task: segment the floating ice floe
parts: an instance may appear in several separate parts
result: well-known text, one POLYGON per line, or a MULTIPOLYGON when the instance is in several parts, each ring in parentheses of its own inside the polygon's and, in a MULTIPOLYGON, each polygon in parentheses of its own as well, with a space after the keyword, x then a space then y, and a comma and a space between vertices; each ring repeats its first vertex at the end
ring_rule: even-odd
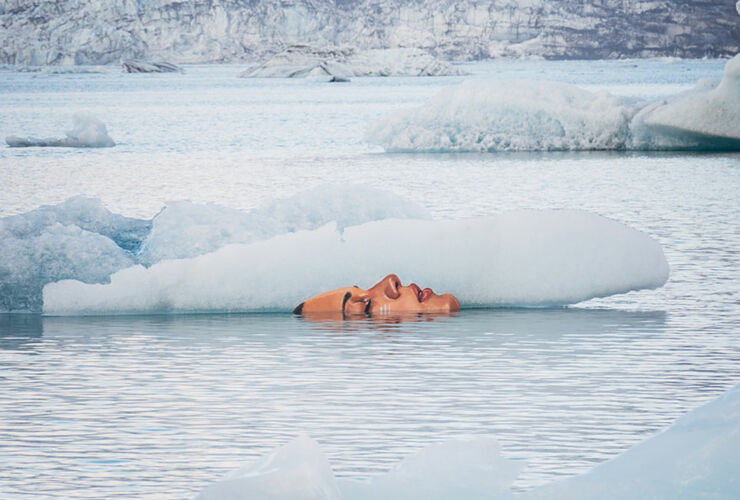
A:
POLYGON ((625 149, 631 109, 615 97, 605 92, 594 93, 564 83, 532 81, 500 81, 490 82, 470 80, 442 91, 421 107, 399 112, 375 123, 367 133, 367 141, 382 145, 387 151, 424 151, 428 152, 473 151, 488 152, 501 151, 598 149, 625 149))
POLYGON ((247 244, 234 244, 195 258, 161 261, 148 268, 139 265, 113 273, 108 284, 88 284, 75 280, 62 280, 43 287, 43 311, 48 314, 112 314, 123 313, 290 311, 302 300, 323 291, 351 284, 370 286, 387 273, 396 271, 402 280, 413 281, 457 296, 463 307, 542 306, 570 304, 597 297, 663 285, 668 277, 668 266, 660 245, 647 235, 614 221, 579 210, 530 210, 474 219, 441 221, 389 219, 347 227, 341 233, 333 222, 318 229, 285 234, 247 244))
POLYGON ((185 201, 171 202, 151 220, 133 219, 110 213, 98 199, 76 197, 54 206, 45 206, 23 214, 0 219, 0 312, 17 311, 39 312, 42 308, 42 288, 47 283, 71 277, 90 283, 106 283, 112 273, 135 264, 151 265, 162 260, 192 257, 212 252, 228 244, 252 242, 303 229, 315 229, 335 220, 339 228, 387 218, 429 218, 427 211, 416 204, 386 192, 361 186, 321 186, 284 199, 278 199, 247 212, 209 204, 197 204, 185 201))
POLYGON ((467 152, 655 149, 740 150, 740 54, 728 62, 722 80, 717 84, 702 82, 692 91, 659 101, 638 103, 625 100, 604 92, 591 92, 565 83, 534 81, 468 81, 444 90, 420 107, 395 113, 372 124, 365 136, 368 141, 395 152, 467 152))
POLYGON ((723 77, 719 83, 708 81, 699 82, 694 90, 665 99, 650 103, 635 116, 631 124, 634 148, 641 149, 707 149, 740 150, 740 54, 726 64, 723 77))
POLYGON ((387 473, 362 481, 335 478, 328 461, 317 443, 307 436, 300 436, 286 445, 204 488, 196 498, 200 500, 310 500, 328 499, 374 500, 439 499, 540 500, 610 500, 637 499, 692 500, 699 498, 718 500, 735 500, 740 483, 740 388, 740 384, 717 399, 683 416, 667 429, 644 441, 616 458, 599 465, 587 473, 520 493, 513 492, 510 487, 525 463, 504 458, 495 440, 489 437, 452 440, 423 449, 387 473))
POLYGON ((423 50, 415 48, 380 49, 372 50, 359 50, 349 47, 315 47, 304 45, 296 45, 290 47, 258 66, 248 68, 240 77, 279 78, 305 78, 344 81, 355 76, 435 76, 464 74, 462 71, 446 62, 437 59, 423 50))
POLYGON ((155 62, 132 60, 121 60, 122 72, 127 73, 154 73, 183 72, 182 68, 174 64, 167 62, 155 62))
POLYGON ((62 138, 41 138, 10 136, 6 137, 7 144, 11 147, 68 147, 87 148, 110 147, 115 146, 115 142, 108 134, 105 124, 95 117, 86 113, 77 113, 73 115, 73 129, 66 132, 66 137, 62 138))

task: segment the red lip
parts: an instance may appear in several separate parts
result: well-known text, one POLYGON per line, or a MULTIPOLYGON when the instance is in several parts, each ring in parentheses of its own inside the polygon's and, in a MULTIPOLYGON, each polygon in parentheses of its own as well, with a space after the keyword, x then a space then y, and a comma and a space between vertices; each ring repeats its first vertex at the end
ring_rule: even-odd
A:
POLYGON ((414 283, 410 283, 412 284, 409 284, 409 288, 414 292, 419 302, 422 302, 423 293, 419 286, 414 283))
POLYGON ((434 294, 433 290, 430 288, 425 288, 422 292, 421 298, 421 302, 425 301, 434 294))

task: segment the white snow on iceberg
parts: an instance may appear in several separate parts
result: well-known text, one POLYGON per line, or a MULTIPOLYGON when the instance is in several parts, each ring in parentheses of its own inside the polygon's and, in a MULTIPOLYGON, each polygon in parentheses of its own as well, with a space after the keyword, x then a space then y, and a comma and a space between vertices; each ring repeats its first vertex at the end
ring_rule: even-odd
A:
POLYGON ((44 312, 48 314, 101 314, 173 312, 290 311, 300 302, 319 292, 351 284, 369 286, 389 272, 397 272, 402 280, 414 281, 457 296, 464 308, 515 305, 537 306, 569 304, 596 297, 664 285, 669 269, 660 245, 648 236, 615 221, 578 210, 544 211, 529 210, 467 220, 436 221, 391 219, 348 227, 341 233, 333 223, 315 230, 285 234, 254 243, 230 245, 212 253, 188 259, 162 261, 147 269, 138 265, 113 274, 109 285, 90 285, 72 279, 49 284, 43 290, 44 312))
POLYGON ((95 117, 86 113, 77 113, 73 115, 73 129, 66 132, 66 137, 62 138, 41 138, 10 136, 6 137, 7 144, 11 147, 65 147, 88 148, 110 147, 115 146, 115 142, 108 134, 105 124, 95 117))
POLYGON ((538 81, 468 81, 442 91, 420 107, 395 113, 372 124, 366 133, 366 140, 394 152, 482 152, 515 151, 606 150, 740 150, 740 54, 727 63, 723 77, 719 85, 702 82, 692 91, 655 102, 631 102, 602 91, 595 93, 568 84, 538 81))
POLYGON ((740 389, 738 385, 719 398, 686 414, 667 429, 639 444, 616 458, 599 465, 587 473, 520 493, 511 492, 511 485, 525 463, 504 459, 495 440, 489 437, 452 440, 428 447, 403 461, 393 470, 364 481, 336 479, 317 443, 306 436, 299 437, 278 450, 206 487, 197 498, 201 500, 256 500, 322 499, 381 500, 409 499, 572 500, 615 499, 693 500, 699 498, 718 500, 735 500, 740 483, 740 389))
POLYGON ((211 204, 203 205, 185 201, 171 202, 151 220, 133 219, 110 213, 98 199, 76 197, 54 206, 44 206, 26 213, 0 219, 0 312, 19 311, 41 312, 42 289, 47 283, 68 278, 93 283, 107 282, 112 273, 135 264, 151 265, 162 260, 192 257, 212 252, 228 244, 252 242, 303 229, 315 229, 333 221, 341 228, 374 220, 390 218, 429 218, 427 211, 417 204, 383 191, 362 186, 338 186, 326 185, 302 192, 288 198, 275 200, 247 212, 211 204))
POLYGON ((605 92, 593 93, 564 83, 531 81, 498 81, 490 82, 470 80, 457 86, 445 89, 419 108, 399 112, 375 123, 367 132, 367 141, 383 146, 387 151, 461 152, 466 151, 482 152, 534 150, 538 151, 595 149, 600 150, 625 149, 628 136, 628 127, 631 114, 630 108, 615 97, 605 92))
POLYGON ((707 149, 740 150, 740 55, 737 55, 726 64, 723 77, 719 84, 715 82, 701 82, 691 91, 649 104, 636 115, 631 125, 634 147, 638 149, 707 149))

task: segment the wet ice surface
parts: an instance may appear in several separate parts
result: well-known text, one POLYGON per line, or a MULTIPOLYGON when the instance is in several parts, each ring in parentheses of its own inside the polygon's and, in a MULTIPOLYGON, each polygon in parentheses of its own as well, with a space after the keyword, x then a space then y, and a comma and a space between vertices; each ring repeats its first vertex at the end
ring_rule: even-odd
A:
MULTIPOLYGON (((339 477, 363 478, 385 470, 421 447, 459 434, 494 435, 508 458, 526 458, 531 465, 516 483, 522 489, 590 469, 593 464, 614 456, 740 381, 739 232, 740 155, 660 153, 519 153, 492 155, 387 155, 361 141, 366 124, 391 111, 414 105, 463 78, 361 79, 336 87, 306 82, 245 81, 236 77, 241 67, 196 67, 181 75, 38 75, 1 73, 0 138, 21 129, 48 136, 66 128, 71 112, 86 109, 104 122, 119 145, 105 150, 0 149, 0 217, 18 214, 80 194, 100 198, 109 210, 131 217, 150 218, 169 200, 188 200, 246 210, 321 184, 351 183, 384 189, 421 205, 435 219, 455 219, 531 208, 582 209, 612 218, 646 233, 662 243, 672 274, 664 288, 591 301, 571 309, 468 311, 456 317, 406 323, 310 323, 285 315, 238 315, 83 318, 0 317, 0 489, 5 497, 37 497, 39 490, 58 497, 127 498, 134 496, 187 497, 235 468, 305 432, 318 440, 339 477)), ((473 67, 476 78, 530 78, 538 75, 620 95, 653 98, 688 89, 700 78, 721 76, 724 61, 616 61, 609 63, 498 63, 473 67)))

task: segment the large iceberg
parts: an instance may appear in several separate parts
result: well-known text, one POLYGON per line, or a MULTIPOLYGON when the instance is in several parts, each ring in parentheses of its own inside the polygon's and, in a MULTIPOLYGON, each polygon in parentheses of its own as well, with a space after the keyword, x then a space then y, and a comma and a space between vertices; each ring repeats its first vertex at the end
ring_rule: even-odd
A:
POLYGON ((615 499, 694 500, 698 498, 717 500, 735 500, 740 485, 740 384, 721 397, 681 417, 670 427, 615 458, 597 466, 589 472, 563 481, 558 481, 521 493, 512 492, 511 485, 525 462, 504 459, 494 438, 484 437, 452 440, 425 448, 387 473, 362 481, 334 478, 328 462, 317 443, 306 436, 300 436, 280 449, 206 487, 197 498, 201 500, 283 500, 302 499, 401 500, 409 499, 574 500, 615 499))
POLYGON ((721 82, 700 82, 695 89, 687 93, 653 102, 636 102, 619 98, 603 91, 594 93, 569 84, 539 81, 468 81, 442 91, 421 107, 400 111, 372 124, 366 134, 366 140, 394 152, 486 152, 509 151, 596 150, 637 150, 706 149, 740 150, 740 54, 727 63, 721 82))
POLYGON ((70 147, 87 148, 110 147, 115 146, 115 142, 108 134, 105 124, 94 116, 86 113, 75 113, 73 116, 73 126, 72 130, 66 132, 66 137, 62 138, 41 138, 10 136, 6 137, 7 144, 11 147, 70 147))
POLYGON ((434 57, 426 51, 416 48, 404 48, 357 50, 351 47, 315 47, 307 45, 294 45, 277 54, 260 65, 248 68, 240 77, 277 78, 323 78, 346 79, 356 76, 436 76, 464 74, 461 70, 434 57))
POLYGON ((403 280, 411 280, 457 296, 464 307, 523 306, 561 305, 632 290, 660 287, 668 278, 668 266, 660 245, 647 235, 612 220, 579 210, 530 210, 474 219, 441 221, 388 219, 348 227, 339 232, 334 222, 315 230, 298 231, 251 243, 229 245, 211 253, 188 259, 161 261, 149 268, 134 266, 112 274, 109 285, 87 284, 73 279, 45 285, 43 292, 45 314, 95 314, 180 312, 289 311, 308 296, 349 284, 371 285, 388 272, 397 272, 403 280))

